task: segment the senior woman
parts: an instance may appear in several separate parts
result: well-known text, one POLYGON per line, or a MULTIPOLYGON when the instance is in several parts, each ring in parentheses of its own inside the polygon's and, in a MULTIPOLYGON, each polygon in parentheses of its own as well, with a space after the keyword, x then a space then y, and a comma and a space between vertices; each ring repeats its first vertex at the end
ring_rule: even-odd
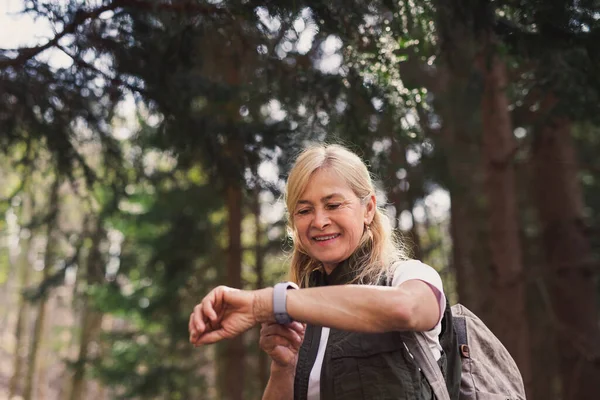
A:
POLYGON ((388 219, 377 206, 373 183, 365 165, 357 155, 338 145, 313 146, 300 154, 289 174, 286 190, 289 232, 294 245, 291 263, 291 276, 293 281, 254 291, 243 291, 222 286, 211 291, 194 309, 189 321, 190 341, 197 346, 236 336, 262 322, 260 347, 272 357, 271 374, 263 399, 324 399, 434 399, 431 388, 398 333, 407 330, 425 332, 431 352, 442 368, 452 398, 458 398, 459 369, 451 318, 440 276, 434 269, 418 261, 406 259, 392 233, 388 219))

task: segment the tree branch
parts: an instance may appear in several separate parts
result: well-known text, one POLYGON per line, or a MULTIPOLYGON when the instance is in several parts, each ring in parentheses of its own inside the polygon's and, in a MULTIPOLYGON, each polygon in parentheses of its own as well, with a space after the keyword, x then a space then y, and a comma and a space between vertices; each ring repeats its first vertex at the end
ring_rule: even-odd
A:
POLYGON ((78 10, 75 15, 72 21, 64 27, 64 29, 45 44, 39 46, 19 49, 17 57, 11 59, 9 58, 5 58, 0 61, 0 69, 6 68, 12 66, 18 66, 22 64, 46 50, 57 45, 60 40, 66 35, 75 33, 76 29, 90 19, 95 19, 104 12, 113 10, 119 7, 118 0, 112 3, 98 8, 94 10, 88 11, 78 10))
POLYGON ((83 68, 89 69, 95 72, 103 77, 107 82, 111 82, 125 87, 131 91, 146 95, 148 94, 144 89, 133 85, 128 83, 122 79, 118 76, 113 77, 108 75, 93 65, 85 61, 81 57, 71 54, 65 47, 58 45, 56 47, 72 59, 75 64, 83 68))
POLYGON ((185 13, 192 12, 197 14, 216 15, 230 15, 229 11, 223 8, 197 4, 191 1, 189 2, 172 4, 166 3, 155 3, 151 1, 139 0, 115 0, 110 3, 92 10, 87 10, 79 9, 75 14, 71 22, 65 25, 64 29, 46 43, 40 46, 23 48, 11 50, 7 49, 1 49, 2 52, 13 51, 19 52, 15 58, 11 58, 4 56, 0 58, 0 69, 4 69, 8 67, 17 67, 21 65, 48 49, 57 46, 59 41, 64 37, 70 34, 74 34, 78 27, 90 20, 96 19, 103 13, 109 11, 113 11, 119 8, 134 8, 149 11, 171 11, 181 13, 185 13))

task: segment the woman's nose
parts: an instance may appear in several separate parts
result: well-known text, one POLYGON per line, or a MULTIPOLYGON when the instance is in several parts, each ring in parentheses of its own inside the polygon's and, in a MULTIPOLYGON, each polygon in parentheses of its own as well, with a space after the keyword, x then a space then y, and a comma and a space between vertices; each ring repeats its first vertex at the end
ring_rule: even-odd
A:
POLYGON ((322 211, 316 211, 314 217, 313 224, 315 228, 322 229, 326 227, 330 224, 330 220, 328 215, 326 212, 322 211))

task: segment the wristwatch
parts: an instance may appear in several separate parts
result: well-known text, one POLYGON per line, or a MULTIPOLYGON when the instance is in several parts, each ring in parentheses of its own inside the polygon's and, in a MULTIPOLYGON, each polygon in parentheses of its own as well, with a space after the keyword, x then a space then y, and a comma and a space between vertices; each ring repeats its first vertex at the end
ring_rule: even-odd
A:
POLYGON ((283 282, 275 285, 273 292, 273 310, 276 322, 282 325, 290 324, 293 320, 287 312, 286 304, 287 292, 288 289, 298 289, 298 285, 292 282, 283 282))

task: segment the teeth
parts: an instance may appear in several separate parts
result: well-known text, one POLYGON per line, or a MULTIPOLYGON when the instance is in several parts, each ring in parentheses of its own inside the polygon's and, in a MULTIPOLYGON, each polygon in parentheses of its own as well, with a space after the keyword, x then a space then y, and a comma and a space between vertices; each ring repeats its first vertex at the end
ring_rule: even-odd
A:
POLYGON ((332 239, 338 236, 337 233, 336 235, 332 235, 324 237, 320 237, 314 239, 318 241, 323 241, 332 239))

